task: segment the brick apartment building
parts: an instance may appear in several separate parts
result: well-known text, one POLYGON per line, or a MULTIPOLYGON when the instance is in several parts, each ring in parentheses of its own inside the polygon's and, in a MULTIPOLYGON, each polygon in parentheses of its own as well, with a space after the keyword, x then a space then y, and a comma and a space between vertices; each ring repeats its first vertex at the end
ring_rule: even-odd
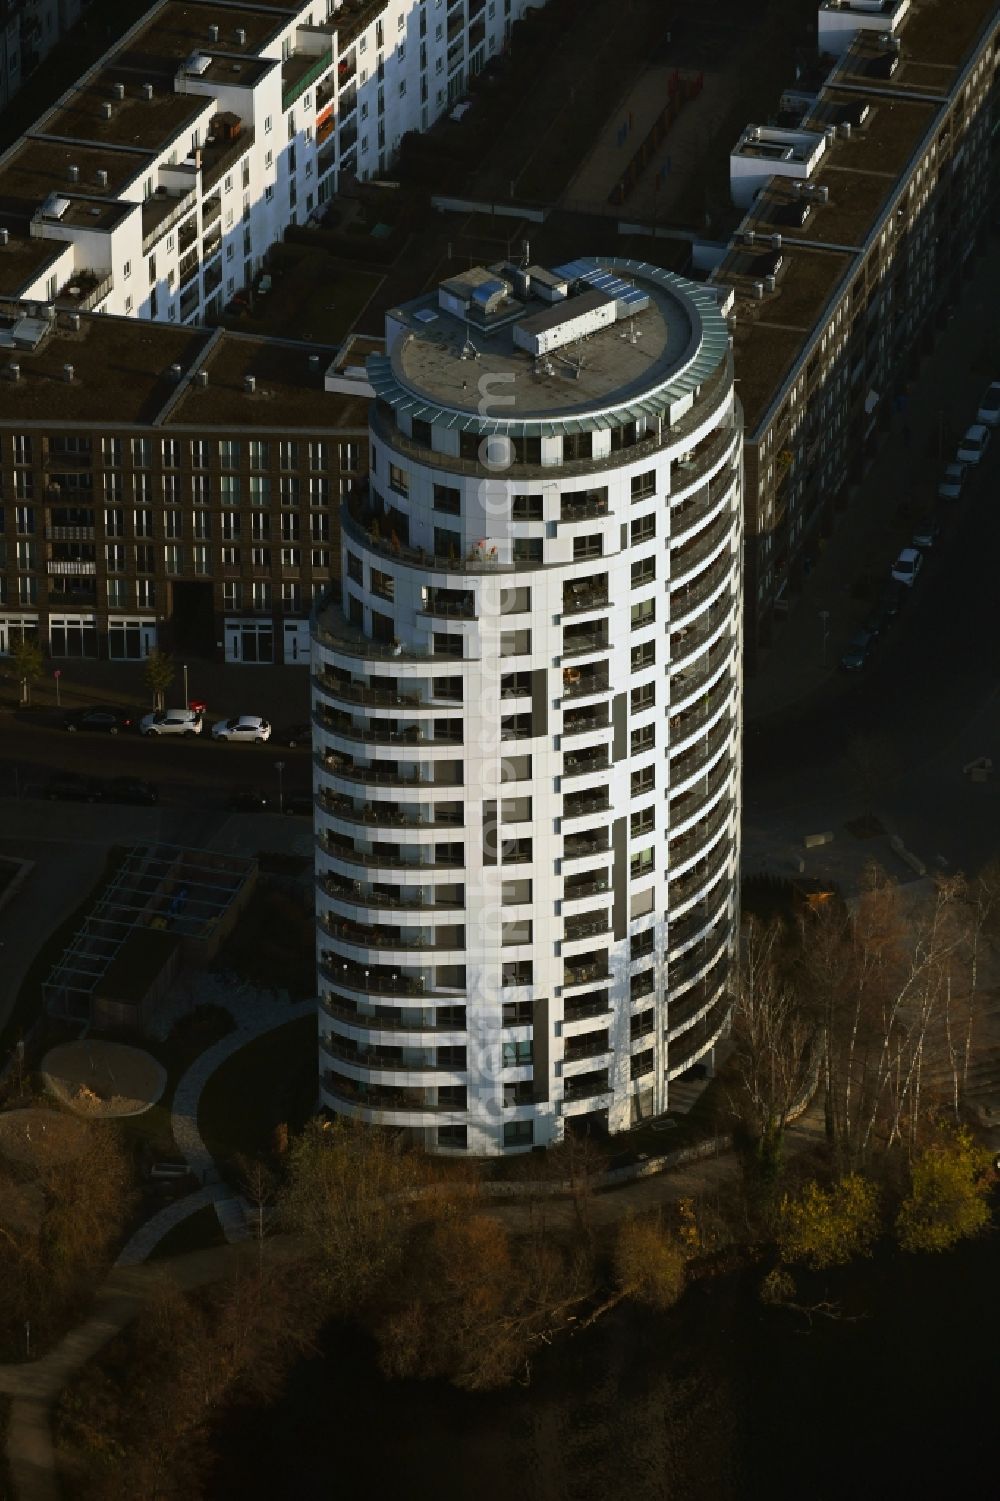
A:
POLYGON ((0 360, 0 655, 22 635, 35 639, 51 657, 143 659, 154 646, 234 662, 308 663, 308 618, 313 599, 338 573, 341 496, 367 468, 367 398, 331 367, 333 353, 315 346, 89 314, 29 316, 12 307, 0 321, 5 359, 0 360))
POLYGON ((746 654, 749 667, 806 566, 868 467, 898 398, 931 334, 935 318, 957 295, 975 243, 996 210, 1000 13, 993 0, 824 1, 819 11, 821 44, 838 54, 822 58, 815 87, 803 80, 783 97, 776 127, 748 127, 731 155, 733 200, 751 204, 713 280, 731 291, 730 314, 739 394, 744 409, 746 654))

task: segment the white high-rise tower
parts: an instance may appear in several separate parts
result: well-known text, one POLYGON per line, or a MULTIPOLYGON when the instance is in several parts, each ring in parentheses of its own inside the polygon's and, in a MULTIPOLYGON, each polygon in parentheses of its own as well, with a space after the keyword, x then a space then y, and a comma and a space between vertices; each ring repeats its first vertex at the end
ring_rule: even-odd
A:
POLYGON ((713 291, 643 263, 585 258, 555 269, 507 265, 473 269, 387 316, 387 355, 372 360, 371 471, 366 488, 342 512, 342 601, 318 609, 314 625, 318 943, 322 1098, 327 1108, 413 1131, 428 1148, 486 1154, 552 1143, 580 1116, 615 1131, 668 1105, 671 1081, 710 1052, 726 1024, 738 905, 741 563, 741 429, 727 328, 713 291))

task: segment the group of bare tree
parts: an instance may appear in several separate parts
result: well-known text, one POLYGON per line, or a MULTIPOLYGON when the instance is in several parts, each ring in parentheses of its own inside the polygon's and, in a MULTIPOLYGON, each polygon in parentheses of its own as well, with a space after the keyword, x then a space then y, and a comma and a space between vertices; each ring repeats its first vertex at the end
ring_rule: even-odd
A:
POLYGON ((995 926, 1000 870, 990 868, 973 884, 960 877, 938 879, 915 900, 872 865, 858 899, 849 907, 833 899, 803 910, 794 925, 777 918, 765 927, 751 919, 745 926, 734 1016, 738 1114, 765 1159, 777 1151, 792 1109, 807 1095, 814 1078, 822 1100, 827 1138, 838 1168, 849 1172, 897 1146, 914 1147, 927 1124, 945 1112, 960 1121, 983 1001, 982 965, 995 926))

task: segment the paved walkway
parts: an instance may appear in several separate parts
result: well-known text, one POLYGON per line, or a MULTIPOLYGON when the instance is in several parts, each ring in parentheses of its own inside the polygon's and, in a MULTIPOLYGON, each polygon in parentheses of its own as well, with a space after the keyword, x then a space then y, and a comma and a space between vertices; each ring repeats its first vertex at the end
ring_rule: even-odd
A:
POLYGON ((115 1268, 97 1295, 93 1313, 42 1359, 22 1365, 0 1365, 0 1391, 12 1397, 7 1434, 7 1460, 17 1501, 59 1501, 60 1495, 50 1418, 51 1405, 78 1369, 92 1359, 139 1311, 144 1300, 168 1279, 186 1291, 221 1278, 236 1254, 227 1245, 144 1266, 115 1268))
POLYGON ((115 1263, 116 1268, 134 1266, 144 1263, 167 1233, 207 1205, 216 1203, 230 1194, 227 1186, 221 1183, 210 1183, 168 1205, 145 1221, 124 1246, 115 1263))
MULTIPOLYGON (((199 1056, 179 1081, 174 1094, 171 1115, 171 1127, 175 1144, 202 1185, 218 1184, 218 1168, 201 1135, 198 1124, 198 1112, 202 1093, 209 1079, 222 1064, 252 1040, 293 1021, 315 1014, 316 1003, 312 1000, 294 1003, 266 992, 250 993, 241 998, 234 1030, 199 1056)), ((223 1190, 213 1199, 222 1229, 229 1241, 245 1240, 247 1234, 239 1201, 223 1190)))

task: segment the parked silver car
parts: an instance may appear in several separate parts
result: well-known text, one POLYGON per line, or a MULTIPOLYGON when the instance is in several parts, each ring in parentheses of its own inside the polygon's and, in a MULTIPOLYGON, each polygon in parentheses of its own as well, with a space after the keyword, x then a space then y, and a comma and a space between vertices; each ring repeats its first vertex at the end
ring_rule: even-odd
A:
POLYGON ((178 735, 189 736, 202 734, 202 717, 199 712, 188 709, 167 709, 153 712, 144 716, 140 723, 140 732, 146 736, 178 735))

